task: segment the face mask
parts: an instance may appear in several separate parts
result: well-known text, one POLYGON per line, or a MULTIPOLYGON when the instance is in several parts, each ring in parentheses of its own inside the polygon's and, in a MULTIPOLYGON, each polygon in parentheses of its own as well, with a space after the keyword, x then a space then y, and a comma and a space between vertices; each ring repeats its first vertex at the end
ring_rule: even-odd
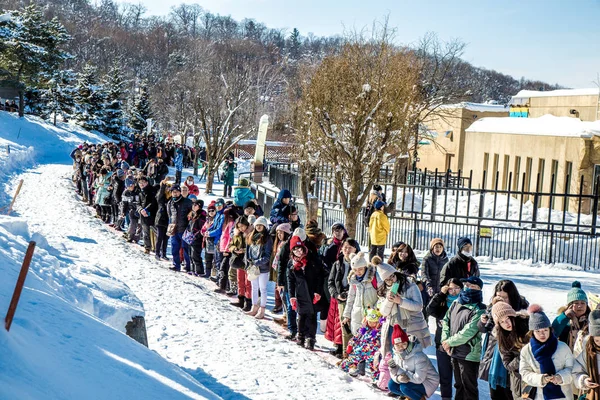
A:
POLYGON ((460 253, 466 257, 470 257, 468 258, 472 257, 472 252, 463 251, 460 253))

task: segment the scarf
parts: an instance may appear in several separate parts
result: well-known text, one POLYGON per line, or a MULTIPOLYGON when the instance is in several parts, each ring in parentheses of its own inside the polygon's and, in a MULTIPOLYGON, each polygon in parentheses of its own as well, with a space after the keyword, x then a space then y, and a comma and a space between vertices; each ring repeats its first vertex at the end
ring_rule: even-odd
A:
POLYGON ((261 239, 262 239, 263 233, 265 231, 261 232, 255 231, 252 236, 252 238, 251 240, 253 244, 258 244, 261 239))
POLYGON ((355 276, 358 282, 362 282, 366 275, 366 271, 365 274, 364 274, 361 276, 360 277, 356 275, 355 276))
POLYGON ((572 350, 577 340, 577 336, 579 331, 584 329, 587 334, 589 324, 588 319, 587 313, 580 317, 572 319, 570 324, 568 340, 568 345, 572 350))
POLYGON ((489 370, 488 381, 492 389, 496 389, 499 387, 507 388, 510 387, 508 380, 508 373, 502 362, 498 344, 497 343, 494 347, 490 368, 489 370))
MULTIPOLYGON (((550 338, 544 343, 539 342, 534 336, 530 340, 530 344, 533 355, 535 359, 540 365, 540 370, 542 374, 555 375, 556 373, 556 369, 551 356, 556 352, 558 345, 558 340, 555 335, 551 333, 550 338)), ((560 399, 566 397, 562 391, 560 386, 549 382, 543 388, 543 393, 544 399, 560 399)))
POLYGON ((454 301, 458 299, 459 295, 447 295, 446 303, 448 308, 449 308, 454 301))
MULTIPOLYGON (((585 357, 587 366, 587 371, 589 376, 592 381, 597 383, 600 379, 598 368, 598 356, 600 351, 600 347, 595 344, 593 337, 589 336, 585 349, 586 353, 585 357)), ((596 388, 594 389, 590 389, 586 396, 586 400, 600 400, 600 388, 596 388)))
POLYGON ((342 240, 337 239, 334 235, 333 240, 333 242, 332 242, 336 247, 337 245, 336 259, 339 258, 340 253, 342 248, 342 240))
POLYGON ((475 304, 482 303, 483 299, 482 292, 481 290, 475 290, 468 288, 459 293, 458 298, 459 303, 463 305, 468 304, 475 304))
POLYGON ((299 257, 295 256, 292 252, 293 267, 296 271, 303 269, 307 264, 307 257, 305 256, 299 257))

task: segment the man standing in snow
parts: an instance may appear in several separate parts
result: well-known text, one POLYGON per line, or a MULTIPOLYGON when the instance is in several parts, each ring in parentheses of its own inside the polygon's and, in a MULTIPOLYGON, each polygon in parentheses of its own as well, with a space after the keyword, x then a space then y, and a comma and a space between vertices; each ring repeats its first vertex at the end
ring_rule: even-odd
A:
POLYGON ((154 221, 158 206, 156 198, 156 192, 153 186, 149 185, 148 178, 143 176, 139 179, 140 195, 140 204, 138 207, 138 212, 140 216, 140 221, 142 228, 145 251, 146 255, 152 251, 151 226, 154 225, 154 221))
POLYGON ((472 253, 473 248, 471 240, 466 237, 460 237, 457 242, 458 253, 442 268, 440 275, 440 287, 446 285, 447 281, 452 278, 457 278, 459 279, 468 278, 472 276, 479 277, 480 275, 477 261, 473 258, 472 253))
POLYGON ((171 242, 173 261, 173 267, 170 269, 176 271, 181 271, 181 263, 180 250, 183 245, 186 266, 186 270, 190 271, 190 262, 188 246, 183 240, 182 237, 188 225, 188 215, 192 209, 192 201, 189 199, 182 196, 180 185, 173 185, 171 188, 172 197, 167 206, 167 209, 169 217, 169 223, 173 223, 176 224, 175 234, 171 238, 171 242))

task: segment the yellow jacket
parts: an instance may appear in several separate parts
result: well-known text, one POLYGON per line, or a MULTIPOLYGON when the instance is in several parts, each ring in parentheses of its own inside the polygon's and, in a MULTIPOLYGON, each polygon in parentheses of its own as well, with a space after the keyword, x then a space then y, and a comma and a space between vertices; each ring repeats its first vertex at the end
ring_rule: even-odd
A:
POLYGON ((371 216, 369 222, 369 232, 372 245, 379 246, 386 244, 388 233, 389 235, 390 227, 388 218, 382 210, 376 210, 371 216))

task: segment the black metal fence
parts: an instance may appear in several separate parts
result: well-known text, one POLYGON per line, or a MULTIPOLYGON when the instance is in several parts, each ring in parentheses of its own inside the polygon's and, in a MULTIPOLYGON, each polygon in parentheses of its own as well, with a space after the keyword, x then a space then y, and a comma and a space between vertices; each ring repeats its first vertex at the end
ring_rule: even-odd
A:
MULTIPOLYGON (((458 174, 451 180, 449 174, 443 179, 437 174, 430 175, 426 173, 413 175, 416 181, 392 186, 396 189, 396 207, 389 215, 391 230, 388 240, 389 245, 398 241, 408 242, 415 250, 428 250, 431 239, 441 237, 451 248, 460 236, 467 236, 473 239, 475 255, 503 259, 518 259, 546 263, 564 263, 578 265, 586 269, 600 269, 600 236, 597 231, 600 190, 600 178, 592 184, 593 194, 584 194, 585 181, 581 177, 578 193, 562 193, 534 191, 526 191, 524 183, 520 191, 512 191, 512 174, 508 180, 508 190, 499 190, 497 177, 494 190, 471 188, 472 172, 466 180, 458 174)), ((318 198, 327 200, 319 203, 319 224, 325 233, 331 235, 330 228, 335 221, 344 221, 344 214, 341 203, 330 200, 330 196, 320 196, 329 186, 316 185, 318 198)), ((272 165, 269 172, 270 182, 277 187, 289 189, 294 196, 299 196, 299 176, 294 167, 286 165, 272 165)), ((367 226, 361 212, 358 217, 356 238, 363 246, 368 244, 367 226)), ((259 197, 265 211, 269 210, 277 193, 271 189, 263 192, 259 197)), ((306 222, 306 211, 303 204, 298 204, 301 219, 306 222)))

